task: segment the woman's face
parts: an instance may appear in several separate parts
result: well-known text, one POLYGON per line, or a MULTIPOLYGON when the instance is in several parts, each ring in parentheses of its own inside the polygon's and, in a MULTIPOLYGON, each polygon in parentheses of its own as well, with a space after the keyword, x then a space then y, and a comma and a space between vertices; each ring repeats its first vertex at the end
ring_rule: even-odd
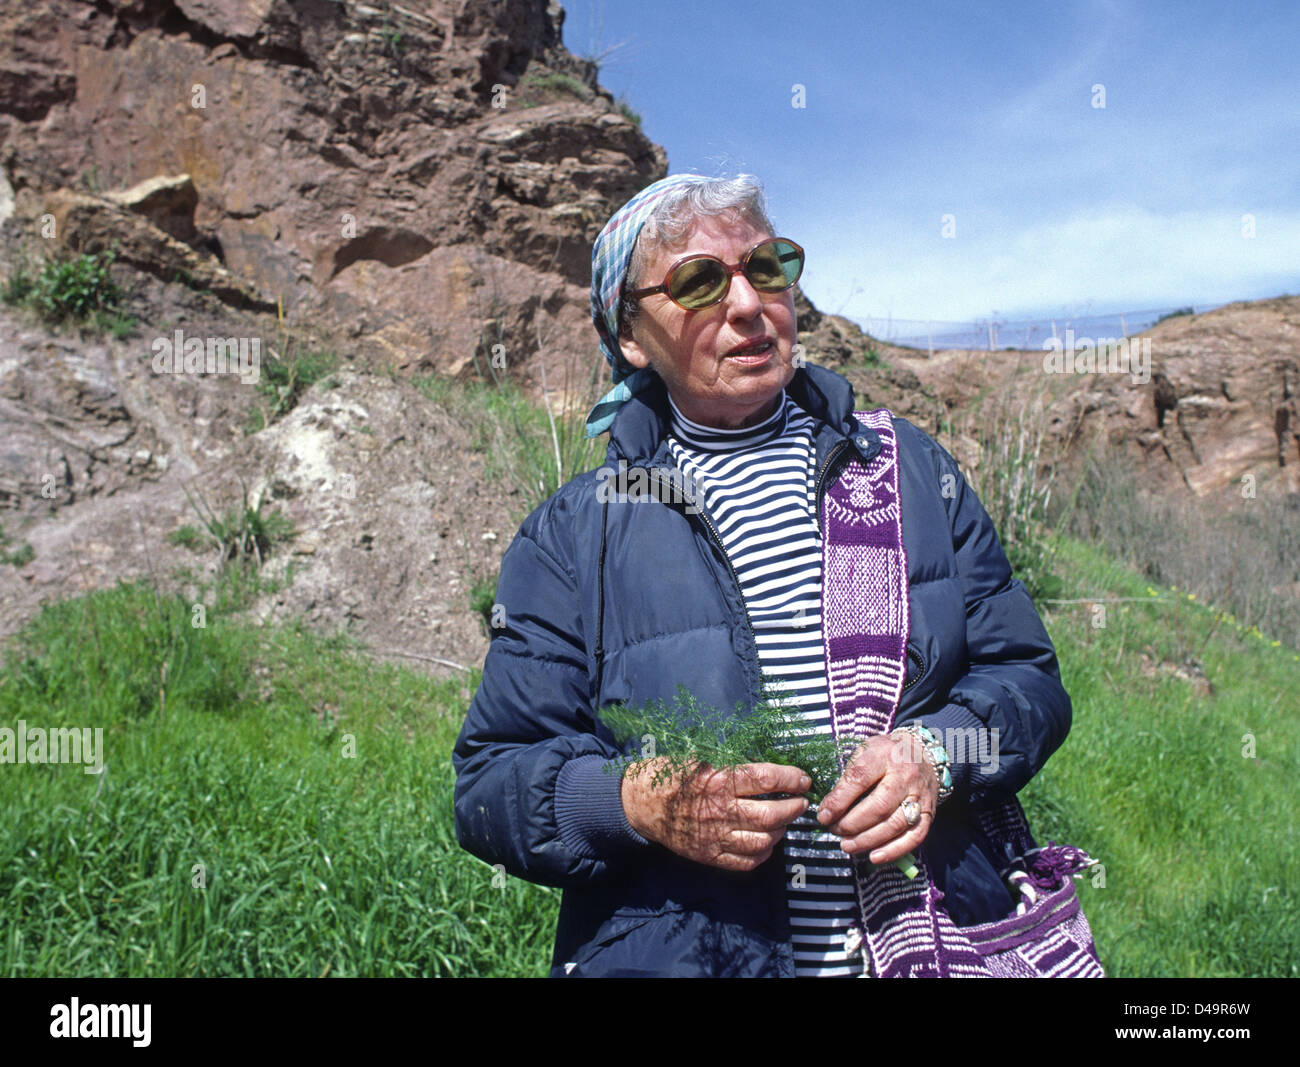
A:
MULTIPOLYGON (((736 428, 760 422, 773 412, 777 396, 794 376, 793 351, 797 331, 792 289, 779 294, 758 294, 742 273, 734 274, 725 299, 710 307, 691 312, 678 306, 662 292, 641 299, 641 308, 630 338, 619 339, 623 353, 635 368, 653 367, 663 379, 674 402, 686 417, 705 426, 736 428)), ((753 247, 773 234, 740 217, 728 225, 728 220, 705 217, 695 223, 682 247, 657 250, 643 277, 631 281, 628 289, 662 284, 673 265, 687 256, 702 253, 713 255, 729 265, 738 264, 753 247)))

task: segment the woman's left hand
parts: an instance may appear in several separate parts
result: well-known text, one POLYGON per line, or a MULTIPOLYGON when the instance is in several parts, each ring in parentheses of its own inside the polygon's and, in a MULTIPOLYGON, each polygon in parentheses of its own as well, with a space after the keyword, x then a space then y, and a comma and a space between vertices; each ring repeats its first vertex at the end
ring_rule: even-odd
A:
POLYGON ((868 852, 872 864, 890 863, 921 845, 930 830, 938 801, 938 780, 920 742, 910 733, 874 737, 857 749, 838 782, 820 803, 817 819, 828 831, 840 834, 844 851, 852 855, 868 852), (901 805, 910 796, 919 803, 920 820, 915 827, 909 827, 901 805))

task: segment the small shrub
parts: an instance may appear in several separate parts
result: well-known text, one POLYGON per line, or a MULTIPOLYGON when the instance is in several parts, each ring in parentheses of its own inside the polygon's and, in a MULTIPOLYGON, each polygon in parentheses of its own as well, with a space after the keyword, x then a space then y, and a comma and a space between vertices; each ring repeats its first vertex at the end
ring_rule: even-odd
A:
MULTIPOLYGON (((462 425, 469 429, 475 450, 485 457, 485 473, 519 496, 528 512, 549 498, 569 479, 596 466, 604 456, 605 441, 585 436, 585 415, 599 388, 599 371, 605 364, 598 358, 590 367, 581 392, 582 402, 572 413, 557 412, 545 391, 541 405, 530 398, 522 389, 495 371, 492 379, 461 383, 433 374, 416 377, 413 383, 427 399, 448 411, 462 425)), ((560 394, 571 396, 567 375, 560 394)))
MULTIPOLYGON (((218 515, 201 497, 197 500, 186 491, 187 497, 203 524, 204 533, 193 530, 193 537, 205 538, 208 545, 218 550, 223 563, 236 562, 245 566, 255 562, 260 567, 272 551, 275 544, 291 540, 297 534, 290 520, 279 511, 263 512, 265 496, 261 496, 255 504, 250 503, 246 486, 239 504, 218 515)), ((181 532, 192 527, 183 527, 168 538, 179 534, 187 539, 192 536, 181 532)))
POLYGON ((496 600, 497 578, 485 578, 477 581, 472 585, 469 591, 469 600, 470 606, 483 620, 489 636, 492 630, 492 615, 496 600))
POLYGON ((579 80, 570 75, 548 70, 540 70, 527 72, 518 82, 518 92, 524 97, 567 95, 586 102, 590 101, 593 95, 590 89, 579 80))
POLYGON ((112 280, 109 269, 114 258, 112 251, 89 255, 83 254, 73 259, 48 262, 35 281, 29 299, 43 318, 49 323, 58 324, 70 319, 79 321, 87 319, 95 312, 115 309, 121 298, 120 291, 112 280))
POLYGON ((109 269, 114 259, 114 252, 107 251, 47 262, 36 272, 27 263, 20 263, 13 268, 0 295, 7 304, 31 308, 46 324, 57 326, 68 322, 88 324, 93 330, 121 339, 129 335, 134 327, 136 319, 119 311, 122 294, 112 279, 109 269))
POLYGON ((390 55, 395 59, 401 59, 401 43, 403 36, 402 30, 388 27, 386 23, 385 29, 380 32, 384 40, 390 55))
POLYGON ((1152 581, 1192 592, 1203 602, 1214 604, 1227 612, 1226 623, 1238 632, 1258 631, 1300 650, 1300 502, 1273 488, 1262 488, 1257 497, 1243 498, 1240 485, 1232 485, 1201 501, 1173 486, 1158 492, 1146 490, 1126 463, 1116 463, 1103 440, 1087 452, 1070 476, 1069 501, 1052 517, 1058 529, 1094 545, 1130 565, 1152 581))
POLYGON ((331 351, 302 347, 295 343, 285 346, 286 356, 272 357, 262 363, 256 389, 260 402, 250 410, 245 432, 250 434, 258 432, 277 418, 291 411, 309 388, 318 382, 325 381, 328 388, 336 388, 339 382, 331 377, 339 363, 339 357, 331 351))
POLYGON ((286 413, 292 409, 310 386, 328 377, 338 365, 338 358, 334 353, 317 350, 302 350, 287 358, 272 358, 263 364, 257 390, 271 403, 271 418, 286 413))
POLYGON ((23 567, 33 559, 35 555, 34 550, 30 543, 24 541, 19 547, 12 551, 6 551, 0 552, 0 562, 19 568, 23 567))
POLYGON ((97 312, 92 314, 91 319, 92 325, 101 332, 108 332, 115 340, 121 340, 131 335, 135 329, 136 320, 133 316, 110 313, 97 312))
POLYGON ((196 550, 203 546, 204 542, 203 534, 196 527, 186 524, 168 534, 166 538, 167 542, 175 546, 196 550))
POLYGON ((641 114, 632 108, 625 98, 621 97, 616 102, 617 109, 635 125, 639 128, 642 124, 642 118, 641 114))
POLYGON ((1161 316, 1157 319, 1155 324, 1174 318, 1186 316, 1191 316, 1195 314, 1193 307, 1186 307, 1172 311, 1161 316))
POLYGON ((19 568, 23 567, 33 559, 35 555, 34 550, 30 544, 26 542, 21 543, 17 548, 10 550, 12 541, 0 525, 0 564, 9 565, 19 568))
POLYGON ((1054 469, 1044 470, 1042 451, 1048 435, 1045 403, 1041 397, 1024 403, 1015 411, 1005 404, 990 405, 973 417, 975 423, 966 430, 979 448, 979 461, 966 469, 967 479, 992 520, 1015 576, 1021 580, 1037 605, 1060 595, 1062 583, 1053 572, 1056 549, 1047 524, 1047 512, 1053 491, 1054 469))
POLYGON ((36 275, 26 263, 15 263, 0 295, 4 303, 11 305, 23 305, 29 302, 36 285, 36 275))

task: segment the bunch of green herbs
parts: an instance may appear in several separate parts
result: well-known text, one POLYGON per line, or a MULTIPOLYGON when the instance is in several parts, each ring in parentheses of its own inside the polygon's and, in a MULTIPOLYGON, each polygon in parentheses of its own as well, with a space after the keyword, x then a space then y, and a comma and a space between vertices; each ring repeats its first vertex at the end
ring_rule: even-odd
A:
MULTIPOLYGON (((740 704, 729 717, 701 706, 693 694, 679 686, 675 702, 652 701, 635 708, 622 702, 598 713, 620 747, 636 749, 605 765, 606 773, 637 774, 654 767, 650 785, 655 788, 691 774, 703 766, 726 771, 747 763, 771 763, 797 767, 808 774, 811 784, 805 795, 813 810, 838 782, 842 768, 864 739, 853 737, 837 738, 807 732, 807 721, 768 692, 747 715, 740 704)), ((909 879, 918 874, 914 855, 909 852, 895 861, 895 866, 909 879)))
POLYGON ((797 767, 807 773, 812 784, 805 796, 816 804, 832 789, 848 756, 861 743, 859 739, 836 739, 830 736, 808 733, 808 724, 798 712, 767 695, 747 714, 739 704, 731 716, 701 706, 693 694, 680 687, 675 702, 654 701, 635 707, 618 703, 599 713, 620 747, 634 750, 605 766, 608 773, 638 773, 638 764, 656 757, 651 784, 658 787, 680 776, 687 776, 703 766, 725 771, 749 763, 772 763, 797 767))

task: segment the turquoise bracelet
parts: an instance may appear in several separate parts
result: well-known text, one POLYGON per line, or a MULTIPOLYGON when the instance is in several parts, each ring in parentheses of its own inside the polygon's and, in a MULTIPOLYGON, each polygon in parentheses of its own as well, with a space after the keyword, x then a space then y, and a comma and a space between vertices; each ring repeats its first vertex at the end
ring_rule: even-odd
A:
POLYGON ((924 748, 935 772, 939 787, 937 801, 940 805, 951 795, 953 788, 949 757, 941 741, 926 726, 916 723, 912 723, 898 728, 894 732, 908 732, 918 739, 924 748))

